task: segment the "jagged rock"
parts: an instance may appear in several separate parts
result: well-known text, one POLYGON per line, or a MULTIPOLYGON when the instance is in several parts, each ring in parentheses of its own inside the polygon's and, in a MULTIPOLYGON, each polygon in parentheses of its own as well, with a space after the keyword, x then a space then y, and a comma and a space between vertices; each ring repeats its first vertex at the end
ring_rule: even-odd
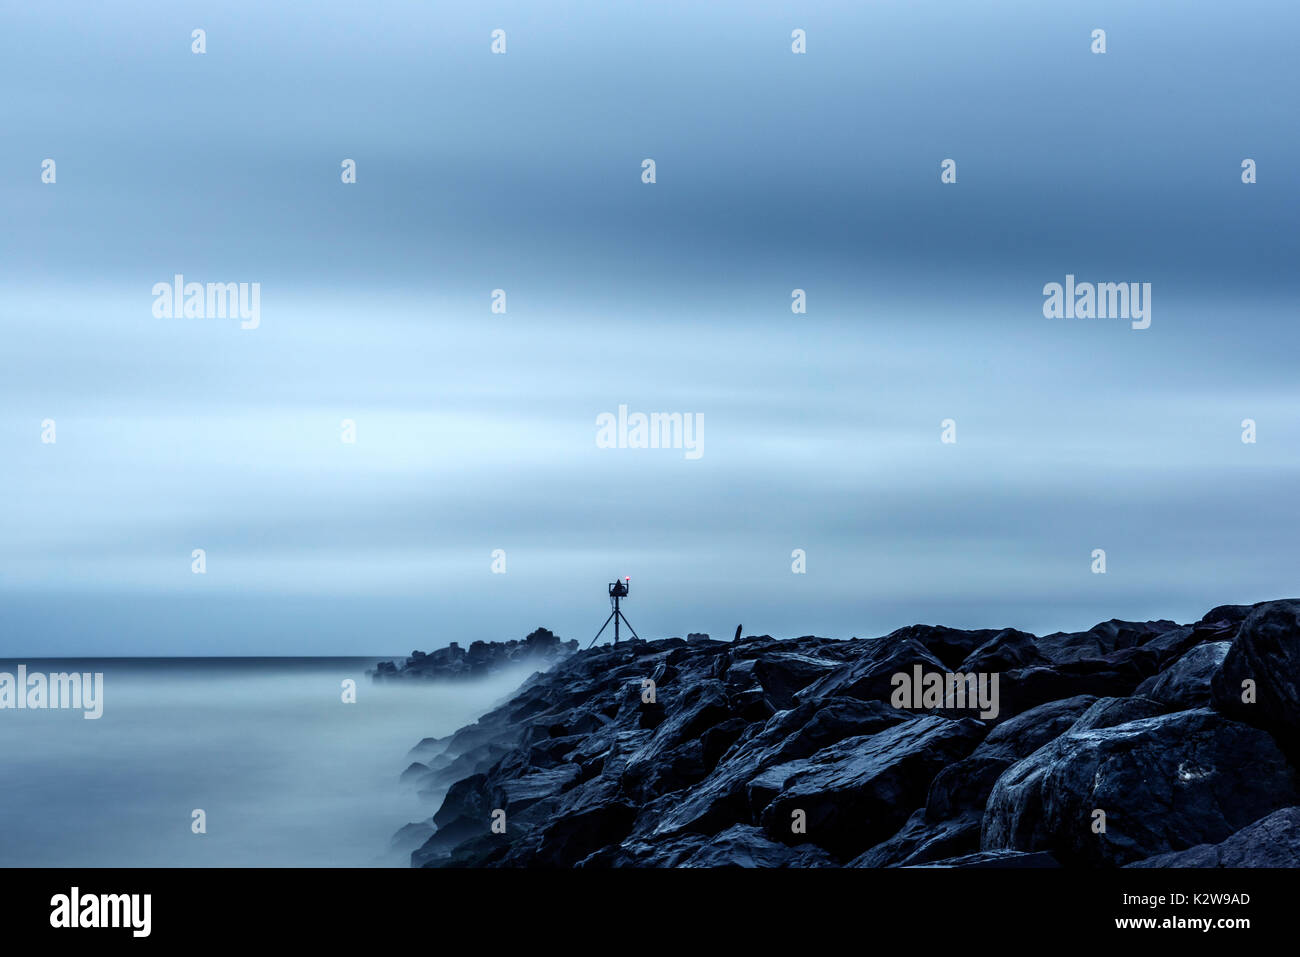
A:
POLYGON ((496 790, 498 806, 509 812, 518 811, 544 798, 561 793, 580 779, 581 769, 577 764, 567 763, 550 769, 532 770, 505 781, 496 790))
POLYGON ((868 700, 888 701, 893 688, 892 677, 899 673, 911 673, 915 665, 921 665, 924 672, 945 672, 942 663, 917 641, 911 639, 887 643, 882 639, 862 643, 862 653, 796 693, 793 698, 799 703, 813 702, 831 697, 846 697, 868 700))
POLYGON ((1068 730, 1077 731, 1086 731, 1112 727, 1145 718, 1167 713, 1170 709, 1162 703, 1149 698, 1134 695, 1126 698, 1107 697, 1099 699, 1079 716, 1078 720, 1068 730))
POLYGON ((1079 660, 1085 658, 1101 658, 1116 651, 1140 647, 1180 627, 1174 622, 1165 620, 1142 622, 1132 622, 1113 619, 1094 626, 1086 632, 1076 633, 1054 633, 1037 639, 1037 648, 1050 660, 1058 662, 1079 660))
POLYGON ((887 837, 906 821, 907 809, 920 803, 936 773, 945 765, 970 753, 987 731, 981 722, 968 718, 954 720, 926 714, 871 735, 846 739, 819 751, 792 769, 793 773, 763 810, 759 821, 770 838, 787 843, 811 841, 842 860, 848 860, 887 837), (806 817, 806 834, 792 832, 793 812, 802 811, 806 817))
POLYGON ((783 710, 793 707, 795 693, 825 676, 840 666, 839 662, 802 654, 773 653, 753 660, 753 674, 774 710, 783 710))
POLYGON ((418 788, 427 786, 435 774, 428 765, 413 761, 401 774, 400 781, 406 785, 418 788))
POLYGON ((427 797, 437 796, 452 784, 465 779, 466 775, 482 774, 513 749, 507 744, 486 743, 469 750, 455 758, 445 767, 436 771, 431 770, 431 775, 420 782, 418 793, 427 797))
POLYGON ((390 840, 390 851, 409 853, 425 843, 434 832, 433 826, 427 821, 409 823, 397 831, 390 840))
POLYGON ((992 729, 975 750, 972 757, 1015 761, 1027 756, 1070 728, 1098 700, 1090 695, 1080 695, 1044 703, 1001 723, 992 729))
POLYGON ((1001 629, 962 630, 944 626, 918 625, 904 626, 879 640, 892 644, 913 640, 925 648, 948 669, 954 669, 974 651, 1005 631, 1001 629))
POLYGON ((901 829, 889 839, 874 846, 850 862, 848 867, 876 867, 913 866, 945 858, 977 851, 980 837, 980 817, 978 813, 967 813, 935 822, 927 820, 926 808, 921 808, 914 812, 901 829))
POLYGON ((1138 868, 1163 867, 1264 867, 1293 868, 1300 867, 1300 807, 1289 807, 1277 811, 1240 830, 1219 844, 1203 844, 1184 850, 1158 855, 1126 865, 1138 868))
POLYGON ((1144 653, 1142 648, 1130 648, 1108 653, 1099 658, 1089 658, 1012 670, 1001 674, 1000 718, 1004 720, 1044 703, 1082 695, 1103 696, 1121 696, 1130 694, 1138 684, 1159 666, 1155 655, 1144 653))
MULTIPOLYGON (((1193 624, 1109 621, 1083 632, 1036 637, 1011 629, 963 630, 918 624, 876 639, 771 638, 633 640, 557 657, 476 723, 413 748, 402 779, 439 804, 432 820, 400 831, 416 866, 520 867, 881 866, 1030 867, 1253 860, 1285 860, 1293 823, 1269 812, 1298 805, 1296 772, 1278 745, 1293 739, 1294 627, 1300 603, 1279 602, 1250 607, 1221 605, 1193 624), (998 674, 1000 713, 984 722, 951 708, 931 713, 915 701, 905 710, 891 706, 895 675, 921 671, 998 674), (1246 668, 1272 704, 1241 709, 1227 692, 1246 668), (1106 833, 1093 833, 1093 809, 1106 810, 1106 833), (806 834, 791 829, 795 809, 806 814, 806 834), (505 812, 505 833, 492 831, 495 811, 505 812), (1205 708, 1207 680, 1217 710, 1205 708)), ((490 642, 413 656, 401 672, 475 674, 496 658, 490 642)), ((558 648, 558 638, 542 632, 503 646, 507 656, 558 648)))
POLYGON ((1297 803, 1297 777, 1273 741, 1265 732, 1229 720, 1209 709, 1197 709, 1133 721, 1104 729, 1071 730, 1005 771, 994 787, 984 814, 981 849, 1047 850, 1064 863, 1115 865, 1200 843, 1217 842, 1277 807, 1297 803), (1095 809, 1105 811, 1105 833, 1093 833, 1095 809))
POLYGON ((400 665, 391 661, 381 661, 367 673, 376 681, 404 680, 408 679, 447 680, 479 678, 510 666, 528 663, 544 668, 578 651, 578 640, 563 641, 546 628, 538 628, 522 641, 494 642, 474 641, 467 650, 461 648, 458 642, 452 642, 445 648, 426 653, 417 649, 400 665))
POLYGON ((674 708, 638 750, 629 757, 623 771, 623 783, 641 800, 684 787, 701 779, 712 769, 705 759, 701 736, 733 715, 722 682, 708 678, 684 690, 674 703, 674 708))
POLYGON ((1038 649, 1034 635, 1007 628, 998 633, 968 655, 955 670, 964 673, 999 673, 1022 669, 1048 666, 1052 662, 1038 649))
POLYGON ((1220 605, 1210 610, 1196 625, 1228 626, 1235 629, 1241 625, 1255 606, 1249 605, 1220 605))
POLYGON ((738 823, 707 841, 676 865, 682 867, 747 867, 834 867, 837 863, 821 849, 809 843, 792 847, 768 839, 759 828, 738 823))
POLYGON ((830 698, 819 704, 810 703, 772 716, 754 736, 739 742, 721 760, 711 775, 687 793, 656 822, 653 834, 664 835, 689 830, 711 832, 735 821, 755 822, 747 787, 768 768, 809 756, 827 746, 848 737, 872 734, 903 721, 908 716, 880 702, 865 702, 847 698, 830 698))
POLYGON ((1291 599, 1263 603, 1255 605, 1239 627, 1232 646, 1212 680, 1213 706, 1238 719, 1275 732, 1280 740, 1296 751, 1300 737, 1300 600, 1291 599), (1243 683, 1246 678, 1256 682, 1256 702, 1243 703, 1243 683))
POLYGON ((1138 685, 1134 694, 1150 698, 1174 708, 1184 709, 1208 706, 1210 702, 1211 680, 1231 648, 1231 641, 1205 643, 1193 647, 1168 668, 1138 685))
POLYGON ((937 823, 967 811, 982 812, 988 796, 997 780, 1009 766, 1065 732, 1095 700, 1090 696, 1077 696, 1038 706, 993 728, 969 757, 950 764, 937 774, 928 793, 925 808, 928 820, 937 823))
POLYGON ((491 809, 485 774, 476 774, 452 784, 441 807, 433 818, 435 830, 425 843, 412 854, 413 865, 424 866, 445 862, 458 845, 489 831, 491 809))
POLYGON ((931 783, 924 808, 917 810, 897 834, 859 856, 851 865, 858 867, 907 866, 978 851, 983 813, 989 793, 1002 773, 1015 762, 1063 733, 1095 700, 1089 696, 1080 696, 1042 705, 994 727, 970 756, 944 766, 931 783))
POLYGON ((411 759, 427 764, 437 757, 444 756, 452 736, 441 738, 427 737, 423 739, 407 753, 411 759))
POLYGON ((534 865, 559 867, 568 866, 611 844, 617 844, 628 835, 638 812, 630 805, 616 800, 580 809, 556 819, 542 830, 538 845, 530 860, 534 865))

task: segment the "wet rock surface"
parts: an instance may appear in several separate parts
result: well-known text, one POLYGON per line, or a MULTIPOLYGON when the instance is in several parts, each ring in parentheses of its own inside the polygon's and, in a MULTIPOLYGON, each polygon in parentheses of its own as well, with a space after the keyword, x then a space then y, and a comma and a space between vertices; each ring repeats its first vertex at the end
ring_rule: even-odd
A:
MULTIPOLYGON (((1196 623, 1108 621, 1086 631, 1038 637, 1012 629, 964 630, 918 624, 875 639, 741 637, 726 643, 703 635, 607 645, 572 654, 555 638, 548 670, 534 674, 503 704, 446 739, 424 741, 412 750, 401 779, 432 801, 432 817, 398 832, 415 866, 591 867, 876 867, 1292 866, 1300 852, 1300 773, 1290 749, 1300 730, 1300 601, 1286 600, 1250 606, 1218 606, 1196 623), (900 674, 996 677, 996 715, 948 695, 925 704, 896 695, 900 674)), ((410 677, 443 669, 415 661, 410 677)))

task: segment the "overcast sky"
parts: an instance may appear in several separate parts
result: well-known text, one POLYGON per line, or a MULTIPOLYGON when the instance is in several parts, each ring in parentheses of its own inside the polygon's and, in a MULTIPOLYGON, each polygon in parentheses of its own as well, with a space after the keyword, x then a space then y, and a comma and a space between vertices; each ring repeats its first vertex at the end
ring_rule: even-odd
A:
POLYGON ((642 637, 709 633, 876 635, 913 622, 1069 631, 1112 617, 1193 620, 1214 605, 1296 595, 1300 459, 1295 278, 1298 253, 1296 5, 1282 2, 1014 3, 668 3, 167 3, 11 5, 0 54, 0 280, 0 654, 398 654, 459 640, 520 638, 538 624, 587 643, 607 613, 606 582, 632 575, 628 616, 642 637), (1080 281, 1152 283, 1151 328, 1113 319, 1045 319, 1042 287, 1072 274, 1080 281), (152 287, 180 273, 189 281, 261 283, 260 322, 154 317, 152 287), (619 408, 703 416, 702 451, 598 448, 595 418, 619 408), (792 289, 807 290, 807 315, 790 312, 792 289), (790 52, 792 29, 807 30, 807 54, 790 52), (1106 29, 1107 53, 1090 53, 1092 29, 1106 29), (1242 159, 1257 161, 1258 183, 1241 183, 1242 159), (507 314, 489 311, 495 288, 507 292, 507 314), (1106 549, 1106 575, 1090 572, 1095 548, 1106 549), (507 54, 489 52, 496 28, 506 30, 507 54), (957 183, 939 182, 946 158, 957 161, 957 183), (356 421, 356 444, 341 442, 341 420, 356 421), (1257 421, 1257 443, 1241 442, 1244 418, 1257 421), (191 53, 193 29, 205 29, 207 53, 191 53), (357 161, 357 183, 339 181, 346 158, 357 161), (56 160, 57 182, 41 183, 43 159, 56 160), (657 183, 641 182, 644 158, 655 159, 657 183), (791 572, 793 550, 806 550, 806 574, 791 572), (492 550, 505 550, 506 574, 492 573, 492 550))

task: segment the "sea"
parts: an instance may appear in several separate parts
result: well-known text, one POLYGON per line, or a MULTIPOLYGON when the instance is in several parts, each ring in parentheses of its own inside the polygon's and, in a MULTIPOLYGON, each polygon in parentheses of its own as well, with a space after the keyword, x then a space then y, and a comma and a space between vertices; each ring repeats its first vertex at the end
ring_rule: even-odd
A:
POLYGON ((99 719, 86 719, 84 710, 0 708, 0 867, 406 867, 410 848, 394 849, 392 837, 404 824, 428 820, 438 807, 398 782, 413 746, 426 737, 445 737, 505 700, 531 671, 525 667, 470 683, 373 682, 366 674, 381 658, 110 658, 0 660, 0 675, 58 673, 103 674, 99 719))

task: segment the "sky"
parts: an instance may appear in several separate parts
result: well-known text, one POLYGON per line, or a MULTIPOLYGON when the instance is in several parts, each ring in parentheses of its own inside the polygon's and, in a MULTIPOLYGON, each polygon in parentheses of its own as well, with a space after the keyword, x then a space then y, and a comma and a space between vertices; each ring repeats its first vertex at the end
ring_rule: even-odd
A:
POLYGON ((540 625, 587 644, 608 612, 606 583, 631 575, 627 616, 640 635, 876 636, 911 623, 1074 631, 1110 618, 1194 620, 1214 605, 1295 596, 1300 462, 1294 269, 1300 249, 1294 38, 1300 9, 1286 2, 863 3, 208 3, 4 5, 0 35, 0 329, 0 656, 402 654, 458 641, 518 639, 540 625), (1151 283, 1151 324, 1044 317, 1044 285, 1080 281, 1151 283), (260 321, 155 316, 153 287, 179 273, 188 281, 260 283, 260 321), (620 407, 702 420, 700 453, 598 445, 597 418, 620 407), (206 53, 192 53, 192 30, 206 30, 206 53), (792 53, 792 30, 805 30, 807 53, 792 53), (807 313, 791 312, 793 289, 805 290, 807 313), (1257 183, 1242 183, 1244 158, 1256 161, 1257 183), (956 183, 940 182, 943 160, 956 162, 956 183))

